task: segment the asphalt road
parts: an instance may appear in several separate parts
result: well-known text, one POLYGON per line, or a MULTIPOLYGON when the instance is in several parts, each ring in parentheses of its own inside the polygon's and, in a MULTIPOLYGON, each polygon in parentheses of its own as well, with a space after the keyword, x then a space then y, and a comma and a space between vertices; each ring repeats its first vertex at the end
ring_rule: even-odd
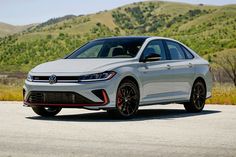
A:
POLYGON ((209 157, 236 156, 236 106, 208 105, 202 113, 192 114, 185 112, 183 106, 175 104, 169 105, 159 105, 140 108, 140 111, 134 119, 125 121, 111 118, 103 111, 89 111, 81 109, 64 109, 57 117, 51 118, 43 118, 36 116, 30 108, 22 107, 22 103, 16 102, 0 102, 0 156, 12 157, 16 156, 29 157, 37 156, 44 157, 56 156, 67 157, 72 156, 85 157, 93 156, 112 157, 121 156, 119 157, 167 156, 182 157, 205 156, 209 157))

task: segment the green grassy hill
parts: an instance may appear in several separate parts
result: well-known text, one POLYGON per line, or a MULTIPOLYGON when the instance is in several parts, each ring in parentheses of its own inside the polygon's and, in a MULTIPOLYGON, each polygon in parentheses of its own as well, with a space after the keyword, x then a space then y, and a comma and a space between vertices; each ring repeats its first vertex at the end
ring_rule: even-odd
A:
POLYGON ((163 36, 173 38, 182 41, 203 56, 209 55, 213 53, 228 49, 236 48, 236 5, 216 6, 211 6, 193 5, 180 3, 153 1, 135 3, 107 11, 100 12, 95 14, 80 16, 74 16, 70 15, 61 18, 53 19, 38 25, 18 34, 0 38, 0 72, 9 71, 20 71, 25 72, 34 66, 43 62, 56 59, 62 57, 91 39, 102 37, 124 35, 140 35, 163 36))
POLYGON ((26 25, 18 26, 11 25, 6 23, 0 22, 0 37, 4 37, 5 36, 10 35, 21 32, 37 24, 26 25))

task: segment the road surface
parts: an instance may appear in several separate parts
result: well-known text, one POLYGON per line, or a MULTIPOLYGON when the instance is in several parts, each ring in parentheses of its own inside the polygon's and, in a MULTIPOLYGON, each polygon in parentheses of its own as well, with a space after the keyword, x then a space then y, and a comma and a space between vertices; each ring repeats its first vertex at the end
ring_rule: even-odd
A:
POLYGON ((36 116, 30 108, 23 107, 21 102, 0 102, 0 156, 11 157, 17 156, 28 157, 49 157, 53 156, 66 157, 73 156, 84 157, 96 156, 107 157, 150 157, 162 156, 185 157, 200 157, 204 156, 209 157, 236 156, 236 106, 232 106, 208 105, 202 113, 192 114, 185 112, 183 106, 178 104, 149 106, 141 108, 136 118, 129 120, 120 120, 111 118, 103 111, 91 111, 80 109, 63 109, 61 113, 56 117, 52 118, 43 118, 36 116))

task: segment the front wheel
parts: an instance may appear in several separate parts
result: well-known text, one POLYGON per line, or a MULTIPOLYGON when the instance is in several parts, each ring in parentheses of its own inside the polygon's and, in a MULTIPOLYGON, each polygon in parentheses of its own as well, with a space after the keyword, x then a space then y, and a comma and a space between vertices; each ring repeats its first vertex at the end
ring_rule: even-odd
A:
POLYGON ((124 80, 119 86, 117 90, 116 103, 116 109, 114 110, 107 110, 108 113, 113 116, 114 115, 123 118, 129 118, 133 117, 136 113, 138 109, 139 105, 139 101, 140 97, 139 90, 136 84, 132 81, 128 80, 124 80))
POLYGON ((198 80, 198 81, 195 82, 192 88, 191 96, 190 98, 190 102, 184 104, 184 106, 186 110, 186 111, 191 112, 201 112, 203 109, 205 105, 206 95, 206 89, 205 85, 203 81, 198 80))
POLYGON ((37 114, 43 117, 50 117, 54 116, 60 112, 61 110, 61 108, 57 107, 46 107, 34 106, 36 107, 32 107, 33 111, 37 114))

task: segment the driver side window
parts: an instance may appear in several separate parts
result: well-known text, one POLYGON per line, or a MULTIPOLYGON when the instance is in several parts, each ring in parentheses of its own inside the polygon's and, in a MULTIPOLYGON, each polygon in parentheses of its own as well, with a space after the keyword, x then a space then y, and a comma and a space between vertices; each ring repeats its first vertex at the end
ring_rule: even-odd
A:
POLYGON ((144 58, 149 55, 153 53, 159 55, 161 58, 161 60, 166 60, 166 56, 165 51, 163 44, 161 40, 153 40, 155 41, 151 41, 144 50, 143 53, 143 58, 144 58))

